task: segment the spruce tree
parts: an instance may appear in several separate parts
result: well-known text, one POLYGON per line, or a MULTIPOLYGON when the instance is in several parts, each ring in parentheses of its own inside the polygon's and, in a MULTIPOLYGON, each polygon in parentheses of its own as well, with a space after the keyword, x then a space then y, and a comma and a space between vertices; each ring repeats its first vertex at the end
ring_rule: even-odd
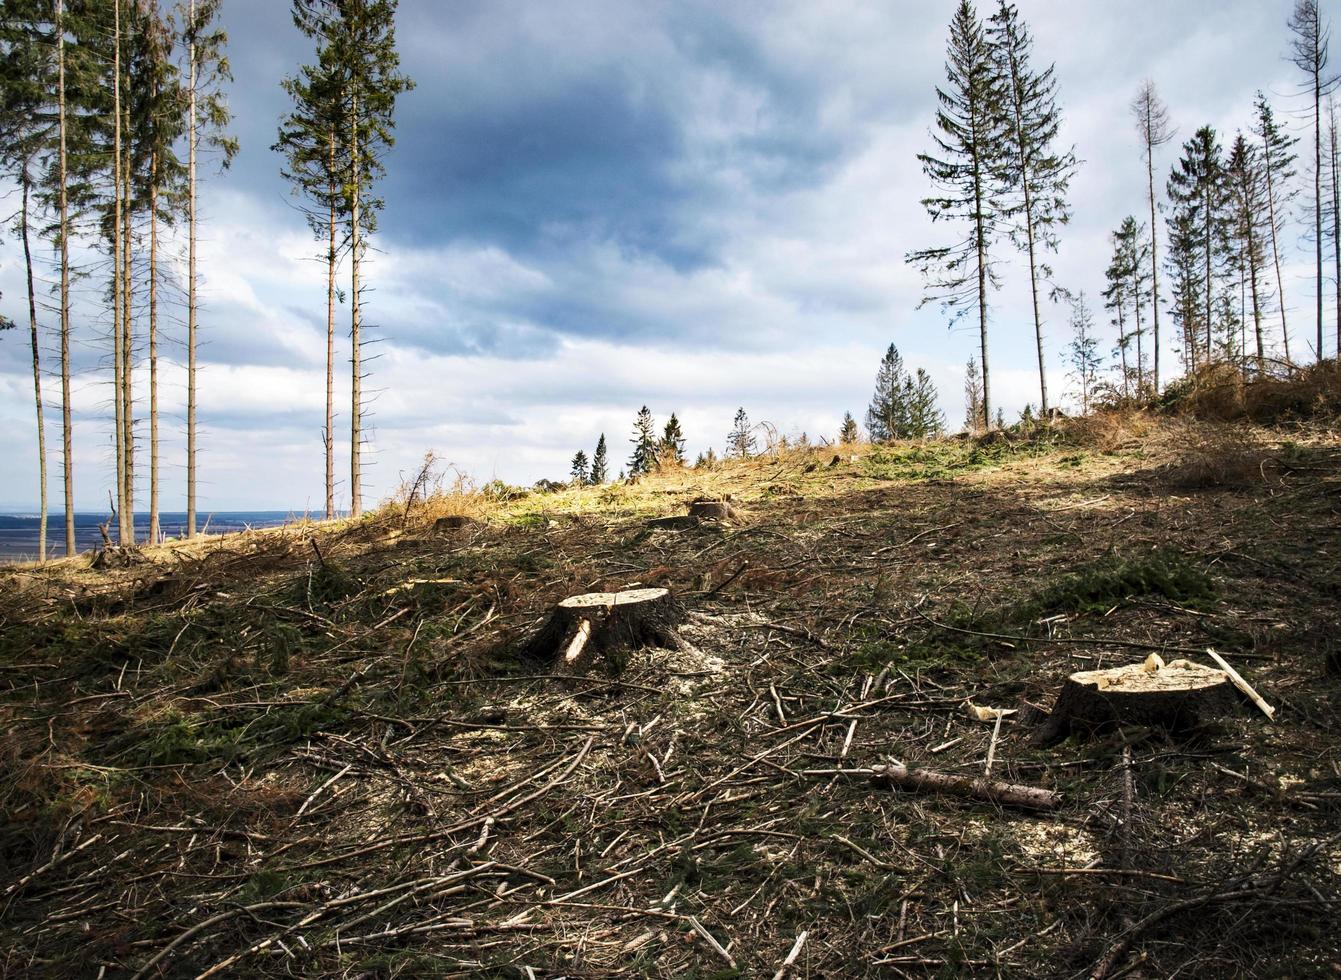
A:
POLYGON ((591 483, 595 485, 604 485, 608 479, 608 464, 606 439, 603 432, 599 438, 591 460, 591 467, 589 477, 591 483))
POLYGON ((1129 295, 1130 270, 1127 257, 1117 233, 1111 236, 1114 243, 1114 253, 1106 272, 1107 285, 1102 294, 1105 301, 1105 307, 1114 313, 1113 323, 1118 329, 1117 351, 1119 355, 1121 390, 1124 398, 1130 398, 1132 373, 1128 360, 1128 349, 1131 342, 1126 330, 1129 295))
POLYGON ((1058 230, 1070 220, 1070 209, 1066 195, 1077 164, 1073 150, 1058 151, 1054 146, 1062 122, 1056 98, 1055 65, 1036 71, 1032 65, 1033 39, 1017 8, 1006 0, 1000 0, 997 12, 990 19, 987 34, 1005 95, 1004 164, 1010 191, 1017 199, 1014 210, 1018 219, 1007 224, 1007 232, 1017 248, 1027 254, 1042 410, 1046 414, 1049 405, 1039 288, 1041 279, 1051 279, 1052 269, 1041 259, 1040 252, 1055 252, 1059 244, 1058 230))
POLYGON ((1126 311, 1130 313, 1132 328, 1126 332, 1129 347, 1134 340, 1135 349, 1134 364, 1135 393, 1143 398, 1147 391, 1145 350, 1143 341, 1146 333, 1143 318, 1146 306, 1152 302, 1148 263, 1150 244, 1144 227, 1132 216, 1127 216, 1111 237, 1114 245, 1114 262, 1126 276, 1122 288, 1126 311))
POLYGON ((227 33, 216 24, 222 0, 179 0, 178 7, 186 59, 187 140, 188 146, 187 177, 188 268, 187 273, 187 497, 186 537, 194 537, 196 533, 197 469, 197 361, 199 312, 197 258, 198 222, 198 159, 202 143, 220 152, 221 166, 227 167, 237 150, 237 142, 224 133, 231 116, 222 86, 233 79, 226 55, 227 33))
POLYGON ((385 202, 374 194, 375 183, 384 173, 385 156, 393 144, 394 114, 397 97, 413 88, 413 82, 401 72, 395 36, 396 0, 320 0, 339 14, 329 19, 331 33, 326 39, 332 48, 330 57, 339 81, 344 111, 340 134, 345 165, 342 210, 347 217, 349 231, 351 346, 350 515, 358 516, 362 510, 363 375, 362 348, 362 261, 368 245, 367 236, 376 231, 377 217, 385 202))
POLYGON ((665 426, 658 448, 659 461, 665 465, 682 466, 686 463, 684 451, 686 440, 682 432, 680 423, 674 411, 665 426))
POLYGON ((982 377, 975 358, 971 356, 966 364, 964 386, 965 414, 965 428, 968 433, 973 434, 984 431, 986 423, 986 414, 983 408, 983 400, 982 377))
POLYGON ((1322 101, 1336 86, 1337 78, 1328 73, 1329 26, 1324 23, 1317 0, 1297 0, 1288 24, 1294 36, 1291 46, 1291 60, 1306 76, 1306 89, 1312 111, 1314 160, 1313 172, 1314 182, 1313 194, 1314 238, 1316 253, 1316 356, 1320 361, 1323 356, 1323 287, 1324 281, 1323 252, 1322 139, 1322 101))
POLYGON ((591 483, 591 471, 587 456, 584 451, 580 450, 573 457, 570 468, 570 478, 573 483, 580 486, 591 483))
POLYGON ((1079 388, 1082 415, 1089 413, 1102 362, 1098 349, 1098 343, 1093 317, 1086 300, 1085 294, 1083 290, 1073 299, 1070 321, 1072 340, 1068 347, 1071 376, 1079 388))
POLYGON ((1230 228, 1236 246, 1239 269, 1249 289, 1252 318, 1256 347, 1256 361, 1259 375, 1265 370, 1260 282, 1263 272, 1269 212, 1266 202, 1266 182, 1259 152, 1240 132, 1234 142, 1228 165, 1229 185, 1233 203, 1230 228))
POLYGON ((880 443, 910 437, 910 415, 907 386, 909 380, 901 356, 892 342, 882 359, 876 378, 874 393, 866 415, 866 425, 872 442, 880 443))
POLYGON ((939 436, 944 432, 944 417, 938 406, 938 393, 930 376, 924 369, 918 367, 914 377, 905 382, 909 421, 908 426, 908 437, 918 439, 927 439, 939 436))
POLYGON ((635 418, 634 432, 631 441, 634 447, 627 468, 627 473, 630 479, 652 471, 657 463, 658 442, 655 433, 655 424, 649 408, 644 404, 635 418))
POLYGON ((1198 340, 1205 331, 1203 298, 1206 290, 1201 254, 1202 237, 1195 215, 1181 210, 1170 213, 1167 224, 1168 236, 1165 263, 1170 275, 1171 312, 1181 334, 1183 363, 1188 371, 1195 371, 1198 363, 1198 340))
POLYGON ((844 418, 838 434, 839 442, 845 445, 849 445, 857 442, 859 438, 859 431, 858 426, 854 418, 850 412, 845 412, 844 418))
POLYGON ((1185 232, 1195 229, 1198 240, 1198 252, 1202 265, 1200 276, 1203 292, 1200 318, 1204 333, 1204 352, 1208 361, 1212 355, 1216 317, 1215 295, 1227 272, 1226 262, 1231 252, 1229 239, 1230 221, 1229 194, 1222 152, 1215 130, 1204 125, 1184 144, 1183 155, 1172 171, 1168 182, 1167 193, 1171 203, 1171 224, 1180 221, 1185 232))
POLYGON ((1297 159, 1295 149, 1298 139, 1290 135, 1277 124, 1271 105, 1260 91, 1255 104, 1256 116, 1254 132, 1260 145, 1268 220, 1269 246, 1274 269, 1276 301, 1279 310, 1284 359, 1290 361, 1289 336, 1280 250, 1280 242, 1297 189, 1295 183, 1297 159))
POLYGON ((922 202, 932 220, 964 225, 964 234, 957 243, 913 251, 905 259, 918 267, 925 281, 923 304, 936 300, 953 313, 952 324, 971 309, 977 312, 981 362, 983 425, 991 428, 988 346, 988 292, 999 285, 990 249, 1002 222, 1010 216, 1006 170, 1005 95, 1003 83, 982 24, 969 0, 960 0, 951 23, 946 66, 946 88, 936 88, 940 107, 936 116, 935 151, 917 156, 935 191, 922 202))
POLYGON ((752 456, 756 449, 757 441, 755 437, 747 414, 743 407, 739 407, 735 416, 732 429, 727 436, 727 456, 743 459, 752 456))
POLYGON ((1140 137, 1147 174, 1147 185, 1150 220, 1150 279, 1153 353, 1152 384, 1154 393, 1158 395, 1161 389, 1161 352, 1160 311, 1157 203, 1154 178, 1154 152, 1173 137, 1173 131, 1169 123, 1168 110, 1159 96, 1153 81, 1145 80, 1130 106, 1140 137))
POLYGON ((323 0, 293 0, 292 16, 296 28, 319 44, 314 64, 303 66, 280 84, 293 102, 293 109, 281 120, 277 141, 272 148, 284 156, 283 176, 292 186, 293 192, 304 199, 303 212, 312 231, 324 245, 321 257, 326 266, 326 394, 323 445, 325 461, 325 513, 328 520, 335 516, 334 437, 335 307, 339 293, 336 282, 338 264, 349 237, 343 226, 345 197, 343 189, 348 166, 345 141, 341 137, 345 118, 343 74, 335 59, 336 50, 326 37, 335 35, 337 11, 323 0))

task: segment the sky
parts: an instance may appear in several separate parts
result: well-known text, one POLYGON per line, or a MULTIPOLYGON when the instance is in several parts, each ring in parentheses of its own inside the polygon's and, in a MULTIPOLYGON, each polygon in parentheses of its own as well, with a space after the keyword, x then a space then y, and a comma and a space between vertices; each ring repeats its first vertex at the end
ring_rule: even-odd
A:
MULTIPOLYGON (((704 0, 401 0, 397 29, 403 69, 418 86, 401 99, 381 193, 386 205, 365 271, 371 423, 365 455, 365 501, 386 498, 428 451, 477 482, 565 479, 573 454, 608 436, 614 473, 627 456, 634 414, 645 403, 660 423, 677 412, 691 453, 724 446, 737 407, 784 434, 834 439, 845 410, 862 419, 881 355, 890 343, 936 381, 951 428, 963 424, 963 365, 976 350, 976 323, 953 326, 936 303, 919 307, 923 285, 906 252, 949 241, 953 230, 931 224, 919 202, 929 188, 915 155, 930 148, 951 0, 747 0, 726 4, 704 0)), ((313 55, 280 0, 224 0, 222 19, 235 81, 226 89, 241 150, 226 173, 208 163, 201 191, 200 510, 322 508, 326 274, 315 242, 270 150, 286 101, 279 82, 313 55)), ((1083 161, 1072 185, 1073 218, 1052 261, 1057 281, 1096 300, 1111 251, 1108 236, 1127 214, 1147 215, 1144 161, 1127 105, 1144 77, 1156 81, 1178 132, 1156 157, 1158 186, 1197 126, 1213 124, 1225 138, 1250 125, 1254 94, 1261 88, 1303 133, 1297 71, 1286 61, 1290 0, 1018 1, 1042 63, 1055 62, 1064 121, 1061 138, 1083 161)), ((86 257, 94 274, 77 288, 74 479, 77 508, 104 509, 113 479, 110 378, 95 256, 86 257)), ((33 379, 26 329, 0 334, 0 508, 31 509, 38 497, 33 379)), ((1039 397, 1026 264, 1003 242, 1003 288, 992 297, 990 344, 994 398, 1010 420, 1039 397)), ((185 382, 180 302, 166 303, 160 361, 163 509, 183 510, 185 382)), ((1309 337, 1311 247, 1292 229, 1285 244, 1285 293, 1297 347, 1309 337)), ((348 502, 348 337, 337 337, 337 499, 348 502)), ((0 247, 0 310, 27 327, 21 247, 10 237, 0 247)), ((1066 309, 1045 307, 1050 390, 1065 393, 1066 309)), ((52 501, 60 500, 59 386, 45 377, 52 501)), ((44 371, 54 367, 55 316, 43 309, 44 371)), ((138 422, 139 472, 147 480, 147 421, 138 422)), ((49 248, 40 249, 43 298, 50 284, 49 248)), ((1115 334, 1100 311, 1106 350, 1115 334)), ((142 366, 136 395, 147 405, 142 366)))

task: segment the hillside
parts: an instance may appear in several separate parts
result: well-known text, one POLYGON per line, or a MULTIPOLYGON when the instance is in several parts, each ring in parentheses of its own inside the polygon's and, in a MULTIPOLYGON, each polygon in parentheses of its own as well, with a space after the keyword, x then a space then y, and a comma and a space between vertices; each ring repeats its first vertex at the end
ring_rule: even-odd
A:
POLYGON ((457 492, 341 524, 305 526, 151 549, 136 564, 96 572, 82 559, 0 571, 0 881, 0 973, 41 976, 774 976, 845 976, 1334 975, 1341 967, 1335 912, 1341 893, 1341 680, 1335 670, 1341 621, 1341 441, 1320 425, 1273 430, 1119 416, 989 440, 813 449, 647 477, 637 483, 500 499, 457 492), (1182 733, 1133 726, 1043 748, 1030 743, 1032 706, 1047 709, 1068 672, 1139 662, 1153 651, 1210 665, 1205 648, 1217 649, 1278 709, 1274 724, 1250 706, 1182 733), (552 605, 569 595, 637 586, 667 586, 689 614, 679 649, 634 651, 621 671, 569 676, 517 654, 552 605), (1020 710, 1000 723, 991 777, 1061 792, 1062 809, 1043 814, 872 783, 871 767, 895 761, 955 774, 982 775, 995 727, 965 709, 967 703, 1020 710), (731 496, 738 518, 679 530, 648 527, 696 498, 731 496), (439 516, 473 515, 465 528, 437 529, 439 516))

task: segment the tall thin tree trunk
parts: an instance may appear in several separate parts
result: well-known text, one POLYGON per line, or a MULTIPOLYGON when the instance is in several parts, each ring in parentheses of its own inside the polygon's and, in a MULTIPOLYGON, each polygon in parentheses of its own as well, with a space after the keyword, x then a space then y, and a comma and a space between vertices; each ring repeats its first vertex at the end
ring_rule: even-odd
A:
POLYGON ((1127 348, 1128 344, 1125 329, 1125 319, 1123 303, 1119 292, 1117 299, 1118 326, 1119 332, 1119 349, 1121 365, 1122 383, 1124 398, 1130 398, 1130 373, 1127 348))
MULTIPOLYGON (((1259 290, 1259 278, 1258 259, 1251 257, 1255 244, 1250 240, 1249 247, 1250 284, 1254 327, 1256 346, 1256 359, 1259 378, 1263 375, 1265 367, 1261 302, 1259 290)), ((1244 353, 1245 361, 1247 354, 1245 349, 1244 353)))
MULTIPOLYGON (((326 359, 326 409, 324 435, 325 463, 325 515, 328 520, 335 518, 334 489, 334 348, 337 253, 337 229, 336 188, 333 179, 328 185, 328 309, 326 359)), ((333 129, 328 133, 328 174, 335 175, 336 135, 333 129)))
MULTIPOLYGON (((188 88, 188 349, 187 460, 187 503, 186 536, 192 539, 196 534, 196 446, 197 408, 196 397, 197 345, 197 286, 196 263, 197 215, 197 78, 196 47, 193 33, 188 52, 189 69, 188 88)), ((194 33, 195 1, 191 0, 188 13, 194 33)))
POLYGON ((1204 270, 1205 274, 1206 364, 1209 365, 1213 359, 1213 242, 1211 189, 1207 186, 1204 202, 1205 217, 1204 222, 1204 270))
POLYGON ((113 277, 113 384, 116 472, 115 506, 117 513, 118 543, 123 546, 131 544, 126 522, 126 427, 124 415, 123 378, 124 364, 122 321, 123 307, 121 247, 124 216, 122 192, 122 132, 120 48, 121 44, 120 21, 121 0, 113 0, 114 10, 113 110, 114 114, 113 170, 114 186, 114 221, 112 235, 113 277))
POLYGON ((1272 252, 1277 290, 1277 296, 1280 312, 1284 357, 1287 365, 1290 361, 1289 338, 1287 322, 1286 305, 1283 288, 1283 278, 1278 243, 1278 222, 1275 206, 1274 181, 1274 170, 1271 154, 1270 141, 1264 137, 1264 169, 1267 185, 1267 198, 1272 252))
MULTIPOLYGON (((1335 110, 1329 99, 1329 150, 1332 196, 1331 201, 1332 225, 1335 265, 1337 357, 1341 360, 1341 176, 1338 172, 1338 137, 1335 110)), ((1322 352, 1320 346, 1319 357, 1322 352)))
POLYGON ((1143 347, 1143 333, 1141 317, 1141 298, 1139 292, 1139 273, 1134 266, 1132 270, 1133 284, 1133 300, 1137 353, 1136 357, 1137 367, 1137 389, 1138 397, 1144 397, 1145 391, 1143 347))
POLYGON ((134 206, 130 146, 130 115, 128 107, 125 114, 122 176, 124 184, 123 261, 122 283, 123 297, 122 307, 123 325, 122 351, 123 355, 122 384, 126 487, 123 511, 125 515, 127 533, 132 544, 136 542, 135 521, 135 468, 133 365, 134 352, 133 307, 133 266, 132 243, 134 206))
POLYGON ((67 557, 76 553, 73 484, 73 454, 70 367, 70 312, 69 275, 66 106, 63 7, 63 0, 55 0, 55 31, 57 39, 57 58, 58 74, 57 91, 59 143, 58 156, 58 188, 60 275, 60 352, 62 407, 62 432, 65 550, 67 557))
POLYGON ((157 261, 158 147, 154 133, 155 143, 151 149, 149 195, 150 223, 148 317, 149 397, 150 453, 149 524, 148 539, 151 544, 157 544, 161 536, 159 502, 159 474, 160 452, 158 418, 157 312, 157 261))
POLYGON ((33 266, 29 233, 29 219, 30 177, 26 160, 21 173, 22 199, 20 217, 20 228, 24 255, 30 330, 31 349, 39 463, 39 484, 40 502, 38 560, 44 562, 47 557, 48 499, 47 462, 43 397, 41 383, 40 352, 33 266))
MULTIPOLYGON (((1033 204, 1029 170, 1024 145, 1022 111, 1018 90, 1018 78, 1011 79, 1013 97, 1012 104, 1019 152, 1018 157, 1024 201, 1026 231, 1032 306, 1036 339, 1042 417, 1047 418, 1049 407, 1041 317, 1038 293, 1038 279, 1035 238, 1033 220, 1033 204)), ((1011 58, 1011 71, 1013 76, 1018 76, 1018 66, 1013 52, 1011 58)))
POLYGON ((1320 118, 1321 96, 1321 70, 1315 55, 1314 86, 1315 134, 1315 165, 1314 172, 1315 194, 1314 204, 1315 218, 1316 270, 1316 355, 1319 361, 1323 356, 1323 255, 1322 232, 1321 165, 1321 139, 1320 118))
POLYGON ((1151 254, 1153 339, 1154 348, 1153 361, 1153 384, 1154 394, 1158 396, 1160 389, 1160 335, 1156 215, 1156 202, 1153 178, 1153 148, 1149 136, 1149 129, 1147 124, 1147 159, 1148 193, 1151 221, 1151 254))
POLYGON ((352 101, 352 112, 350 141, 352 170, 350 184, 352 191, 351 224, 351 259, 352 273, 351 296, 351 353, 352 361, 351 384, 351 501, 350 516, 357 518, 361 512, 361 387, 360 308, 361 215, 360 211, 362 176, 360 170, 358 99, 356 94, 352 101))

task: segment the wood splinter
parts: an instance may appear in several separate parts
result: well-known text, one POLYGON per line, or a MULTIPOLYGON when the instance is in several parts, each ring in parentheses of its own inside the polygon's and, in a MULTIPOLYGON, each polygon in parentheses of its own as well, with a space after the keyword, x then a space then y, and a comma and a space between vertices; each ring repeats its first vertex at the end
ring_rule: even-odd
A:
POLYGON ((872 781, 879 784, 890 784, 906 790, 943 793, 1024 809, 1050 811, 1058 809, 1063 802, 1059 793, 1041 788, 981 778, 974 778, 921 769, 913 769, 901 764, 872 767, 872 781))

